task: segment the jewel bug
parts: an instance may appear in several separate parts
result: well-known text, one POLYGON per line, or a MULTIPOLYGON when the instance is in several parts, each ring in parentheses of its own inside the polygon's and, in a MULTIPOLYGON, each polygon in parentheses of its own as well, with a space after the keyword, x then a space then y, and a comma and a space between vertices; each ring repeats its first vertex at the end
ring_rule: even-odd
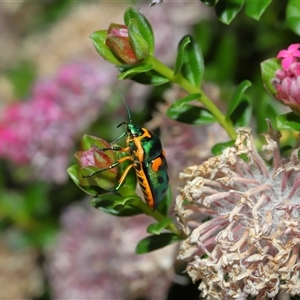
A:
POLYGON ((112 191, 118 191, 125 179, 130 169, 134 168, 137 178, 147 204, 151 209, 156 209, 164 197, 168 189, 168 185, 169 179, 167 169, 168 168, 164 150, 163 150, 160 138, 152 132, 132 122, 130 111, 124 97, 122 97, 128 115, 129 123, 125 122, 120 123, 117 128, 125 124, 126 130, 121 136, 111 143, 111 147, 107 148, 96 148, 100 151, 106 151, 110 150, 124 152, 128 152, 129 155, 121 158, 111 165, 107 167, 94 172, 83 177, 90 177, 107 170, 114 168, 125 161, 129 160, 132 162, 124 171, 120 178, 117 186, 112 191), (127 136, 126 141, 126 147, 123 148, 115 144, 125 136, 127 136))

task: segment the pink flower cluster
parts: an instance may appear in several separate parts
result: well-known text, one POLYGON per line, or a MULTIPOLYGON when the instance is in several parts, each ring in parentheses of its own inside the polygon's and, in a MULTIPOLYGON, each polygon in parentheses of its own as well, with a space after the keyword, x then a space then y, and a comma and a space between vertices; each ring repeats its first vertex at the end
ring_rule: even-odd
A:
POLYGON ((282 59, 282 66, 284 70, 288 70, 290 66, 293 62, 297 62, 300 57, 300 50, 298 50, 300 46, 300 44, 291 44, 288 48, 287 50, 282 50, 278 52, 277 58, 282 59))
POLYGON ((276 70, 275 77, 272 82, 277 92, 276 97, 279 100, 283 101, 285 105, 289 106, 293 110, 300 113, 300 50, 298 50, 300 44, 294 44, 289 46, 287 50, 281 50, 276 57, 282 59, 282 69, 276 70))
POLYGON ((161 250, 138 256, 134 253, 137 242, 145 237, 145 229, 151 221, 147 216, 141 215, 130 218, 115 218, 107 214, 100 212, 85 202, 73 204, 66 209, 61 218, 61 230, 58 235, 57 242, 49 248, 46 254, 46 270, 48 275, 51 292, 54 299, 142 299, 146 298, 150 300, 164 299, 172 278, 173 248, 168 247, 161 250))
POLYGON ((77 137, 99 114, 102 105, 109 95, 109 87, 108 83, 113 81, 114 74, 97 65, 85 62, 77 62, 62 67, 54 78, 39 80, 34 84, 30 99, 12 104, 5 109, 0 117, 0 157, 8 159, 19 165, 31 165, 41 179, 61 183, 67 179, 66 171, 68 164, 71 150, 77 137))
POLYGON ((293 109, 299 110, 300 108, 300 62, 293 62, 286 71, 281 69, 276 71, 274 81, 273 79, 273 84, 277 91, 276 98, 282 101, 293 109))

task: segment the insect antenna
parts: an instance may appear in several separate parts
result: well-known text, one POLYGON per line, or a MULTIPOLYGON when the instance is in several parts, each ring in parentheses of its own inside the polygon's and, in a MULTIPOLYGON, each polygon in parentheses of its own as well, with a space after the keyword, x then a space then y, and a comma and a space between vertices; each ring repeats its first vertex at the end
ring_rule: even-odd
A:
POLYGON ((117 84, 116 82, 115 84, 119 91, 123 100, 125 106, 128 114, 129 122, 130 123, 132 123, 132 120, 129 108, 125 100, 124 93, 123 95, 122 91, 117 84))

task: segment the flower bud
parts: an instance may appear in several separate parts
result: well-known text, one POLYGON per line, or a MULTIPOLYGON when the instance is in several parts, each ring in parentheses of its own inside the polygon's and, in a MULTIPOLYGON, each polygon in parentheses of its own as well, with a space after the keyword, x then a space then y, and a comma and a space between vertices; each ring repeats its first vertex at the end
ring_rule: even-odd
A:
POLYGON ((106 45, 111 49, 116 56, 127 64, 135 64, 139 62, 139 60, 136 55, 131 45, 128 34, 128 29, 126 25, 111 23, 108 30, 107 35, 107 37, 105 41, 106 45))
POLYGON ((276 98, 281 101, 286 105, 290 107, 295 113, 300 113, 300 62, 293 62, 288 68, 287 70, 282 69, 276 70, 275 77, 272 82, 277 92, 276 98))
POLYGON ((103 189, 110 189, 115 186, 115 182, 117 175, 117 168, 112 168, 96 175, 98 171, 109 166, 115 162, 115 158, 112 151, 102 151, 98 148, 109 148, 111 145, 104 140, 93 136, 85 135, 81 141, 81 150, 75 153, 75 157, 78 163, 79 167, 78 172, 76 176, 81 185, 86 186, 98 186, 103 189))
POLYGON ((94 155, 95 149, 91 148, 93 149, 91 149, 87 151, 79 151, 74 154, 76 155, 74 155, 77 161, 80 166, 81 167, 96 166, 96 161, 94 155))

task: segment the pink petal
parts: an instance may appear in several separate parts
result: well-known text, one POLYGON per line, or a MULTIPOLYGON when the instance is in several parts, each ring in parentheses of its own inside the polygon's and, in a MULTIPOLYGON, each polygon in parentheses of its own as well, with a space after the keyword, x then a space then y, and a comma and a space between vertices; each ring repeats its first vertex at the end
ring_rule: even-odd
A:
POLYGON ((289 52, 293 52, 297 50, 298 50, 298 49, 300 46, 300 44, 298 43, 296 44, 292 44, 288 47, 287 51, 289 52))
POLYGON ((284 70, 288 70, 290 66, 294 61, 294 58, 290 56, 286 57, 282 60, 282 66, 284 70))
POLYGON ((292 55, 295 57, 300 57, 300 50, 297 50, 293 51, 292 55))
POLYGON ((276 57, 277 58, 284 58, 288 56, 289 54, 290 53, 286 50, 283 50, 279 51, 279 52, 276 57))
POLYGON ((291 78, 287 78, 289 77, 285 78, 282 82, 281 87, 281 96, 283 97, 282 100, 288 100, 289 98, 290 90, 292 82, 291 78))
POLYGON ((300 88, 299 84, 300 84, 299 80, 294 80, 296 79, 292 80, 290 87, 290 93, 291 97, 288 99, 293 100, 290 102, 293 102, 298 103, 300 98, 300 88))
POLYGON ((286 72, 284 70, 280 69, 278 69, 275 73, 275 77, 279 79, 280 81, 286 77, 286 72))
POLYGON ((300 76, 300 64, 299 62, 295 62, 293 63, 292 63, 289 69, 293 75, 298 76, 296 77, 300 76))

